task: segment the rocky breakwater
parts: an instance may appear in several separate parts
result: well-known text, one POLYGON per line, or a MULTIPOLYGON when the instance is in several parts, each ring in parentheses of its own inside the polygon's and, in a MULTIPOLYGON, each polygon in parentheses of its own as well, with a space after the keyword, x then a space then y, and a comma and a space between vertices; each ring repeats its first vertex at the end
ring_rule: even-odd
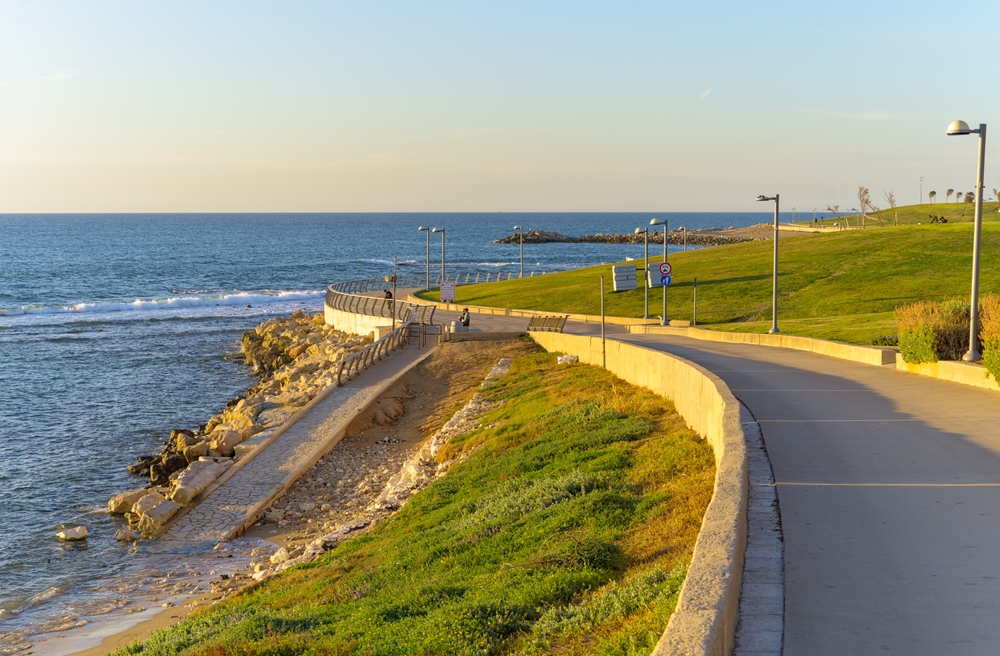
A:
MULTIPOLYGON (((524 243, 530 244, 553 243, 597 243, 620 244, 643 244, 644 235, 631 233, 621 234, 608 234, 598 233, 575 237, 548 231, 530 231, 523 234, 524 243)), ((717 229, 705 229, 703 230, 673 230, 669 232, 668 243, 673 244, 706 245, 706 246, 727 244, 758 240, 758 237, 725 234, 725 231, 717 229)), ((521 238, 519 234, 513 234, 496 241, 501 244, 519 244, 521 238)), ((663 244, 663 232, 649 232, 649 244, 663 244)))
POLYGON ((225 409, 194 430, 174 429, 160 454, 138 456, 136 464, 127 467, 131 474, 149 479, 146 486, 118 494, 109 501, 109 511, 126 519, 129 527, 116 533, 119 540, 130 541, 153 534, 183 507, 189 505, 236 462, 245 457, 274 434, 281 425, 325 388, 335 383, 338 363, 371 343, 372 336, 353 335, 336 330, 325 323, 322 314, 309 315, 299 310, 290 316, 271 319, 242 335, 242 349, 246 364, 253 367, 260 379, 247 392, 230 401, 225 409))

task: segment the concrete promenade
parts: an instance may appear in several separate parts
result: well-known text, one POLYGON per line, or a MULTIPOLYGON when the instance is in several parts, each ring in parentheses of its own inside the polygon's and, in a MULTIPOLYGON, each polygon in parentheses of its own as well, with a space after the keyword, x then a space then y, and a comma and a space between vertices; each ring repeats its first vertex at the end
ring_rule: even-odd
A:
POLYGON ((615 339, 666 351, 700 364, 721 377, 758 420, 774 472, 785 540, 785 597, 784 654, 789 656, 830 654, 995 654, 1000 647, 1000 476, 1000 399, 996 392, 804 352, 778 348, 709 342, 662 335, 616 335, 615 339))

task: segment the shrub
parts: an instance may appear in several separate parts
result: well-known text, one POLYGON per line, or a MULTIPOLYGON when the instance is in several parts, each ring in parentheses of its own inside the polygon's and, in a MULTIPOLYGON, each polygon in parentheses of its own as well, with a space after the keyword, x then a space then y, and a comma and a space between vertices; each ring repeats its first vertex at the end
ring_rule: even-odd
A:
POLYGON ((979 338, 983 348, 983 356, 982 363, 995 380, 1000 381, 1000 297, 991 294, 982 299, 980 306, 980 325, 979 338))
POLYGON ((904 359, 907 363, 935 362, 940 359, 949 360, 959 360, 968 349, 969 304, 960 300, 951 300, 940 302, 920 302, 899 308, 894 313, 899 328, 898 335, 900 349, 904 359))

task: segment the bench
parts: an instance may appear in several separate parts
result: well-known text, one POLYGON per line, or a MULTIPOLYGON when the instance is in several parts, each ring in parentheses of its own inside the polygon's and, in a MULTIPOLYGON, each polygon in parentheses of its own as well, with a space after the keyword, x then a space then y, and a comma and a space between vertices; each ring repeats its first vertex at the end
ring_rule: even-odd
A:
POLYGON ((569 315, 553 316, 543 316, 535 315, 530 318, 527 331, 554 332, 562 333, 569 315))

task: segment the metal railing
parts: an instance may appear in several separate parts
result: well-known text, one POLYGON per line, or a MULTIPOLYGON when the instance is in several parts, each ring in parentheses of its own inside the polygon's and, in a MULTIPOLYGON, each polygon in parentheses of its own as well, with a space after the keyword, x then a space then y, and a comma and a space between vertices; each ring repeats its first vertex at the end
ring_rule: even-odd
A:
POLYGON ((412 325, 412 321, 408 321, 385 336, 345 359, 340 361, 337 365, 336 379, 339 386, 344 385, 344 379, 349 380, 388 356, 391 351, 399 349, 405 344, 409 342, 412 325))

